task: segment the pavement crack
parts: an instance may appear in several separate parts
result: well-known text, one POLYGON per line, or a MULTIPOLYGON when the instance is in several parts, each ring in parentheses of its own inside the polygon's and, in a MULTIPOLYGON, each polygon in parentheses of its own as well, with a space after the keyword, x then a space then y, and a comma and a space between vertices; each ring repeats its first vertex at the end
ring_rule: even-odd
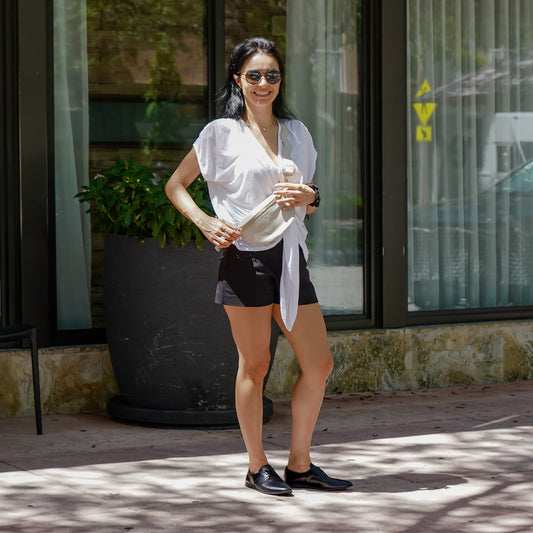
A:
POLYGON ((28 473, 37 477, 44 479, 44 476, 38 475, 35 471, 26 469, 18 466, 7 461, 1 460, 0 458, 0 464, 5 465, 14 469, 18 471, 28 473))

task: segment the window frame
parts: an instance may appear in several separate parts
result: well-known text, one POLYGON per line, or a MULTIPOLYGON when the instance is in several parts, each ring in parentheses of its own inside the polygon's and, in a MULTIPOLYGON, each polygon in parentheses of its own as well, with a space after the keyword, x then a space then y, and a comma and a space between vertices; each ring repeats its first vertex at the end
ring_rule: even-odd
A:
POLYGON ((18 160, 18 144, 14 141, 17 137, 17 86, 15 50, 16 36, 16 12, 13 0, 6 0, 0 11, 0 36, 0 200, 0 323, 4 325, 20 321, 21 312, 19 307, 20 297, 20 241, 15 237, 20 234, 18 217, 19 207, 17 160, 18 160))
POLYGON ((51 247, 50 235, 49 174, 50 88, 49 58, 50 54, 50 0, 12 0, 15 52, 13 69, 17 91, 14 100, 14 109, 16 123, 13 127, 17 146, 16 159, 13 165, 9 194, 8 218, 15 225, 9 228, 8 251, 15 253, 8 258, 9 264, 7 271, 14 273, 8 280, 9 289, 7 307, 7 315, 10 322, 24 322, 34 324, 39 328, 39 344, 45 346, 50 344, 52 305, 51 292, 52 282, 51 247), (9 209, 17 210, 14 216, 9 209))
POLYGON ((406 216, 407 196, 407 152, 406 148, 407 122, 406 106, 407 96, 406 48, 407 38, 407 6, 405 1, 383 0, 380 25, 381 44, 380 87, 381 100, 380 104, 380 159, 381 193, 378 209, 380 216, 380 238, 381 250, 380 289, 379 293, 380 309, 378 320, 379 327, 392 328, 405 326, 407 316, 407 220, 406 216))

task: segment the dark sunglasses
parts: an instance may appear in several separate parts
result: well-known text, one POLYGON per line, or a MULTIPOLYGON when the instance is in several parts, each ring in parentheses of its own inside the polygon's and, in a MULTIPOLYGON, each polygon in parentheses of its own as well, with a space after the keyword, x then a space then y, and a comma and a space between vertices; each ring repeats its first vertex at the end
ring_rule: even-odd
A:
POLYGON ((267 71, 264 75, 259 71, 255 70, 250 70, 245 73, 236 73, 240 76, 244 75, 247 82, 251 84, 255 84, 259 83, 263 75, 265 79, 269 84, 275 84, 279 83, 282 78, 282 74, 278 71, 272 69, 267 71))

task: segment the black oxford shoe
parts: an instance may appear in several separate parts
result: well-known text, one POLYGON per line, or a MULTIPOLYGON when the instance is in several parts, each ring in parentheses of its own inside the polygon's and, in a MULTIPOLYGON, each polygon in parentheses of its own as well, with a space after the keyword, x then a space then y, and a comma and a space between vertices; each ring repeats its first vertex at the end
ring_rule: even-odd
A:
POLYGON ((301 473, 295 472, 286 467, 285 472, 285 479, 287 484, 293 488, 301 488, 317 490, 332 491, 340 491, 350 488, 353 484, 349 481, 329 477, 324 471, 311 463, 311 468, 307 472, 301 473))
POLYGON ((260 492, 271 495, 288 495, 292 494, 292 490, 281 478, 269 464, 267 464, 260 468, 259 472, 253 475, 249 470, 246 477, 245 484, 247 487, 252 488, 260 492))

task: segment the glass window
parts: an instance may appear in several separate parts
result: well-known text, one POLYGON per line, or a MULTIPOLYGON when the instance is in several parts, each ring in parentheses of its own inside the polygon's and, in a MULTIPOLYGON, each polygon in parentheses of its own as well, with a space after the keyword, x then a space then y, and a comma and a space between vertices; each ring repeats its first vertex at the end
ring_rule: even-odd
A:
POLYGON ((127 159, 132 157, 161 176, 175 168, 207 120, 207 65, 205 43, 205 3, 193 0, 178 2, 171 0, 139 0, 123 2, 108 2, 104 0, 54 0, 54 87, 57 292, 57 317, 59 330, 103 327, 102 271, 104 234, 91 234, 86 204, 81 205, 74 197, 81 187, 99 172, 113 165, 116 158, 127 159))
POLYGON ((510 2, 506 0, 464 0, 460 2, 408 0, 408 269, 409 311, 533 305, 533 189, 533 65, 533 1, 510 2))
POLYGON ((263 35, 274 40, 286 60, 285 96, 289 107, 311 132, 318 153, 317 166, 314 181, 321 188, 321 208, 308 219, 309 268, 324 314, 331 315, 360 314, 365 308, 363 285, 363 200, 362 196, 360 131, 361 125, 360 71, 361 1, 343 0, 287 0, 283 2, 263 2, 226 0, 226 12, 227 56, 239 41, 253 35, 263 35))

